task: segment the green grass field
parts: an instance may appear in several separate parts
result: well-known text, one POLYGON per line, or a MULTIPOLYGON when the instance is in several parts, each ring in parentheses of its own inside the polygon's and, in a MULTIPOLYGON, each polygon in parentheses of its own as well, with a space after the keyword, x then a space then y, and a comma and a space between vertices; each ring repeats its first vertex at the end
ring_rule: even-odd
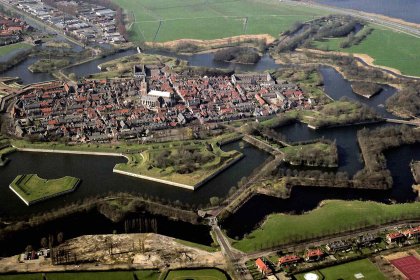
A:
POLYGON ((269 34, 276 37, 280 32, 284 31, 298 21, 306 21, 325 14, 323 11, 290 5, 273 0, 244 0, 240 1, 222 0, 145 0, 141 1, 131 0, 112 0, 123 8, 133 23, 130 27, 131 39, 135 41, 154 41, 161 42, 179 39, 215 39, 247 34, 269 34))
POLYGON ((31 45, 30 45, 26 43, 20 42, 21 43, 17 43, 4 46, 0 47, 0 56, 6 55, 13 51, 27 49, 31 48, 31 45))
MULTIPOLYGON (((356 261, 319 270, 320 271, 311 271, 317 274, 322 277, 319 279, 334 279, 351 280, 356 279, 355 275, 360 273, 365 277, 362 279, 377 280, 385 280, 387 279, 370 260, 366 259, 356 261)), ((299 280, 304 280, 305 273, 294 275, 299 280)))
POLYGON ((35 201, 41 199, 71 190, 77 186, 80 180, 76 178, 68 176, 62 178, 49 180, 40 178, 35 174, 28 174, 26 175, 20 175, 16 177, 10 185, 14 190, 30 204, 35 201))
POLYGON ((389 67, 397 69, 404 74, 409 75, 420 76, 420 39, 410 35, 374 26, 374 31, 364 40, 358 45, 351 46, 350 48, 340 48, 340 42, 343 40, 336 38, 314 43, 314 47, 322 50, 339 51, 351 53, 367 54, 373 58, 376 65, 389 67))
MULTIPOLYGON (((137 279, 146 280, 158 280, 160 275, 159 271, 153 270, 144 270, 142 271, 134 271, 136 272, 126 271, 104 272, 84 272, 70 273, 46 273, 46 280, 71 280, 75 279, 80 280, 133 280, 133 273, 137 276, 137 279)), ((27 274, 5 275, 0 275, 0 280, 42 280, 42 274, 38 273, 33 274, 27 274)))
POLYGON ((214 269, 201 269, 197 270, 178 270, 170 271, 165 279, 166 280, 184 280, 188 279, 189 280, 225 280, 229 279, 225 276, 225 274, 218 270, 214 269))
POLYGON ((330 200, 322 203, 321 207, 302 215, 296 215, 274 214, 268 216, 266 220, 260 228, 252 232, 245 238, 239 241, 234 242, 234 247, 243 251, 248 252, 281 244, 339 232, 383 223, 404 218, 420 217, 420 203, 413 203, 389 205, 373 202, 351 201, 330 200))

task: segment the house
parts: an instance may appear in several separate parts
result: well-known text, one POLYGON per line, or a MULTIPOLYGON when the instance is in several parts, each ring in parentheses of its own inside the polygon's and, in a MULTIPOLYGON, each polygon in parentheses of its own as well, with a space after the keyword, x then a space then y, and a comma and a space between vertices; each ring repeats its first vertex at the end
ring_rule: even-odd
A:
POLYGON ((299 262, 303 259, 301 257, 294 255, 286 255, 280 258, 279 258, 278 262, 278 266, 286 266, 294 264, 299 262))
POLYGON ((370 246, 375 243, 376 239, 373 235, 369 233, 370 234, 360 235, 357 239, 357 244, 360 246, 370 246))
POLYGON ((351 249, 352 245, 350 243, 342 241, 343 240, 339 240, 327 244, 326 247, 327 251, 330 252, 345 251, 351 249))
POLYGON ((403 233, 407 239, 412 239, 410 238, 416 239, 420 239, 420 226, 416 226, 418 227, 408 229, 403 232, 403 233))
POLYGON ((405 235, 400 232, 395 232, 387 234, 386 239, 387 243, 389 244, 396 243, 400 243, 404 242, 406 238, 405 235))
POLYGON ((264 275, 272 274, 270 273, 272 272, 271 270, 261 258, 258 258, 255 263, 257 267, 258 271, 264 275))
POLYGON ((322 250, 318 248, 319 249, 308 249, 305 255, 305 261, 310 262, 314 261, 318 261, 322 259, 325 255, 325 254, 322 250))

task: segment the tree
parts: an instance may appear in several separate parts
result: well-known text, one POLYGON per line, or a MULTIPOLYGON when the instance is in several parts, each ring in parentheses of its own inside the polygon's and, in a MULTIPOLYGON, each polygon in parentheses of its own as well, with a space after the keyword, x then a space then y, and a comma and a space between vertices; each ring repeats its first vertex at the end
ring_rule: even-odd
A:
POLYGON ((220 198, 215 196, 210 198, 210 202, 212 206, 216 206, 220 204, 220 198))
POLYGON ((48 245, 48 239, 46 237, 42 237, 44 238, 41 238, 41 242, 40 243, 42 248, 46 248, 48 245))
POLYGON ((64 236, 63 232, 59 232, 57 235, 57 241, 60 245, 64 240, 64 236))
POLYGON ((32 245, 27 245, 25 249, 25 252, 28 253, 32 251, 33 251, 33 249, 32 245))

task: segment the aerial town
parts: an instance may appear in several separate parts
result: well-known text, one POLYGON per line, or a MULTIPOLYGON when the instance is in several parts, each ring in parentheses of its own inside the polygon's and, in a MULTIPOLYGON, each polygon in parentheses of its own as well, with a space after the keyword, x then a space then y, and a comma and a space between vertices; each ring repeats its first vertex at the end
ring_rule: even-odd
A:
POLYGON ((310 98, 295 84, 284 81, 275 81, 270 74, 235 74, 231 76, 198 77, 176 74, 168 67, 161 65, 139 65, 134 70, 141 69, 133 79, 83 80, 77 83, 53 82, 38 86, 30 87, 17 98, 11 114, 15 120, 13 125, 15 135, 19 137, 28 136, 37 136, 47 139, 64 137, 75 142, 106 142, 124 139, 137 139, 154 131, 187 125, 193 123, 204 123, 227 121, 270 115, 292 109, 311 109, 315 102, 310 98))
POLYGON ((420 279, 420 1, 345 0, 0 0, 0 280, 410 280, 420 279))
POLYGON ((12 0, 11 3, 21 10, 35 17, 45 23, 63 31, 66 34, 78 39, 86 44, 102 44, 106 43, 115 44, 119 44, 125 42, 123 35, 119 32, 116 20, 117 12, 102 6, 79 1, 52 1, 48 2, 55 5, 53 7, 40 0, 12 0))
POLYGON ((22 41, 24 38, 23 33, 28 30, 32 29, 27 23, 23 21, 19 18, 14 18, 3 15, 0 12, 0 46, 8 45, 22 41))

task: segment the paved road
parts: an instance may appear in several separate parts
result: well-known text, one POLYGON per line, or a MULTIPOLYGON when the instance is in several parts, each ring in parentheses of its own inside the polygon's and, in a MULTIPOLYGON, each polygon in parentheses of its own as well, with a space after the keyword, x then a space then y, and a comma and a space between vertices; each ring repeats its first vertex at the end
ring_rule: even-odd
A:
POLYGON ((234 270, 235 276, 236 279, 247 280, 253 280, 252 276, 249 272, 244 263, 239 263, 238 260, 243 258, 244 254, 237 250, 232 247, 227 237, 223 233, 220 228, 217 222, 217 218, 213 217, 214 218, 210 218, 210 225, 212 226, 212 230, 215 234, 218 242, 221 247, 221 251, 232 265, 234 270))
POLYGON ((300 2, 289 0, 283 0, 283 2, 293 5, 305 6, 311 8, 316 8, 331 12, 332 13, 344 14, 359 18, 370 22, 390 28, 396 30, 407 33, 416 37, 420 38, 420 29, 413 26, 402 23, 387 20, 378 15, 373 14, 369 14, 365 12, 349 9, 340 8, 324 5, 318 3, 308 2, 300 2))

